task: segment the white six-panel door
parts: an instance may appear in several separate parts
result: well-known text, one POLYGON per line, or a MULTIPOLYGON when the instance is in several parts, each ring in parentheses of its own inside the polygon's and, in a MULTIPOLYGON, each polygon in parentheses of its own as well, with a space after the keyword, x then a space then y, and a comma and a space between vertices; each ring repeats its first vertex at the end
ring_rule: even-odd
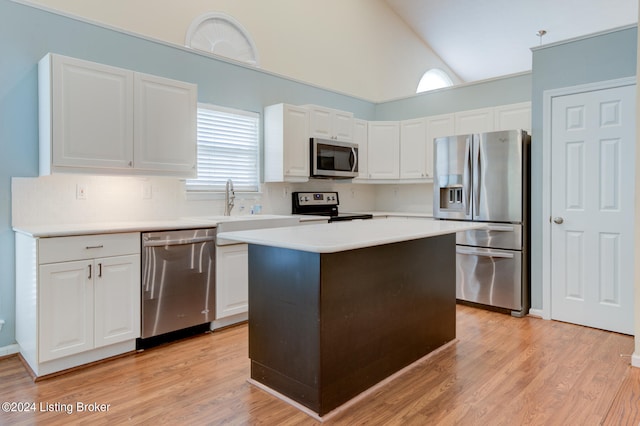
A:
POLYGON ((635 150, 635 85, 554 97, 552 101, 551 154, 551 317, 555 319, 633 335, 633 317, 634 184, 635 150))

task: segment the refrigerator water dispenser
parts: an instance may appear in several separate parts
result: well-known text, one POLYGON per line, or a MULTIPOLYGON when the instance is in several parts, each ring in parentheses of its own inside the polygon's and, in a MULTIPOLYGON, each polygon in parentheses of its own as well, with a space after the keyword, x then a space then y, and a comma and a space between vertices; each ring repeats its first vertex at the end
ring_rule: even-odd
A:
POLYGON ((464 207, 463 198, 463 186, 454 186, 450 187, 440 188, 440 209, 450 210, 457 211, 462 211, 464 207))

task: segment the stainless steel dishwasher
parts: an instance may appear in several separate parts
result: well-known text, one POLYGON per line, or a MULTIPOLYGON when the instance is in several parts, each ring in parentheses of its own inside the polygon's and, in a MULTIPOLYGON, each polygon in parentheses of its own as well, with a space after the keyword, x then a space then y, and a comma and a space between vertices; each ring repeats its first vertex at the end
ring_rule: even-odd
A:
POLYGON ((147 339, 196 326, 210 323, 215 317, 215 228, 142 233, 142 322, 141 339, 147 339))

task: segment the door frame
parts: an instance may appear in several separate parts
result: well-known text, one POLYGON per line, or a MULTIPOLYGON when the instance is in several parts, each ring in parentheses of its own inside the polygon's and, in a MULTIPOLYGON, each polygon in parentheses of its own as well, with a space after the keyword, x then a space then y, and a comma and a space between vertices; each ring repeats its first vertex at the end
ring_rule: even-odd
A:
MULTIPOLYGON (((532 313, 538 315, 547 320, 551 319, 551 255, 551 228, 550 217, 552 216, 551 205, 551 144, 552 102, 555 97, 571 95, 599 90, 603 90, 626 86, 636 85, 636 76, 579 85, 547 90, 543 91, 543 112, 542 117, 543 121, 542 148, 542 207, 541 227, 542 231, 542 305, 541 309, 531 309, 532 313)), ((634 305, 634 310, 638 308, 634 305)))

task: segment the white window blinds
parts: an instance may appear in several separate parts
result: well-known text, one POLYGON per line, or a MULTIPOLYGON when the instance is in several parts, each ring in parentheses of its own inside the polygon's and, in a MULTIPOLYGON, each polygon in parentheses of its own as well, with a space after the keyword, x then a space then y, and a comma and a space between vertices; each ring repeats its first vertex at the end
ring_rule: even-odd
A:
POLYGON ((197 133, 197 155, 198 175, 197 179, 187 179, 186 184, 187 191, 224 191, 227 179, 232 179, 235 192, 258 192, 259 186, 259 114, 250 112, 229 109, 207 104, 198 104, 197 133))

